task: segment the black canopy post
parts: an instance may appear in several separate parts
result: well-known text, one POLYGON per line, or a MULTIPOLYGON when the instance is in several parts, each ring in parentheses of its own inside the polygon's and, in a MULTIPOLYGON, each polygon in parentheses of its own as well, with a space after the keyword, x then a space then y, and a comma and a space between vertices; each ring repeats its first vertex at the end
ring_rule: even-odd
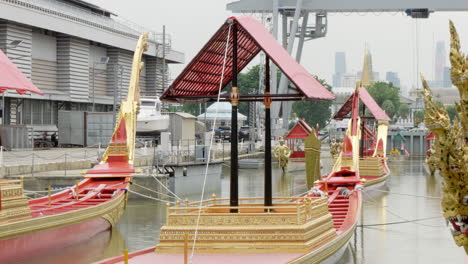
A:
MULTIPOLYGON (((237 77, 237 52, 238 44, 237 46, 238 23, 235 21, 233 21, 232 29, 233 31, 233 37, 232 60, 232 88, 230 96, 231 106, 232 104, 231 121, 231 159, 230 192, 230 206, 234 207, 238 206, 238 141, 238 133, 237 120, 239 97, 240 97, 238 88, 237 77)), ((237 212, 237 209, 231 209, 231 212, 237 212)))
MULTIPOLYGON (((270 108, 272 100, 272 97, 264 97, 265 111, 265 170, 264 174, 265 180, 264 178, 265 183, 264 196, 264 206, 272 206, 272 177, 271 154, 271 127, 270 108)), ((265 67, 265 94, 270 94, 270 75, 269 56, 266 56, 265 67)))

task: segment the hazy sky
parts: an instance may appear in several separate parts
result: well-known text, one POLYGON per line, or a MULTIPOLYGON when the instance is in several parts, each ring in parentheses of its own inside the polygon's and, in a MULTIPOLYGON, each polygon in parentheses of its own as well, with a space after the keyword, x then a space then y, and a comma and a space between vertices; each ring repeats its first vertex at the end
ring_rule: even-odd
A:
MULTIPOLYGON (((346 14, 328 14, 328 32, 326 37, 306 42, 301 62, 309 72, 327 80, 331 85, 334 68, 334 55, 337 50, 346 52, 347 71, 354 72, 360 70, 362 65, 364 49, 366 42, 372 54, 374 71, 380 72, 380 76, 384 78, 387 71, 393 71, 398 72, 404 86, 414 86, 416 82, 417 69, 429 79, 433 78, 434 74, 435 42, 444 40, 448 56, 449 42, 448 19, 453 20, 460 35, 463 50, 468 51, 468 13, 459 12, 445 13, 431 13, 429 19, 412 19, 401 13, 391 14, 386 13, 346 14)), ((162 26, 166 24, 166 29, 172 38, 173 48, 186 53, 186 62, 189 62, 231 13, 225 10, 226 4, 233 1, 219 0, 156 0, 152 1, 134 0, 130 1, 120 0, 88 0, 114 12, 123 17, 155 31, 162 31, 162 26)), ((185 65, 171 67, 173 78, 179 73, 185 65)))

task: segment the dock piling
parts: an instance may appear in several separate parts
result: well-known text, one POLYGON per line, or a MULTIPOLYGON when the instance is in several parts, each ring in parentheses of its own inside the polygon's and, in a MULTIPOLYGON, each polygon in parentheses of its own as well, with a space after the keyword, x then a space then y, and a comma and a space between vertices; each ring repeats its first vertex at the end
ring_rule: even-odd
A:
POLYGON ((128 264, 128 249, 124 249, 124 264, 128 264))

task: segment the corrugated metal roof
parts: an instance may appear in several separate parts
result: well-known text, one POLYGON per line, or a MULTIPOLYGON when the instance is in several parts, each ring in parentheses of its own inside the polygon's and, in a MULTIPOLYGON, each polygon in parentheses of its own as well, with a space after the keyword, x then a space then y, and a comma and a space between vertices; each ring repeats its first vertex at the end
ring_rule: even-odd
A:
POLYGON ((19 94, 24 94, 30 92, 42 95, 45 94, 33 84, 16 66, 0 49, 0 94, 8 90, 15 90, 19 94))
MULTIPOLYGON (((240 17, 232 17, 227 20, 186 67, 169 88, 165 91, 161 97, 162 100, 171 101, 175 102, 183 98, 178 97, 202 99, 203 96, 212 96, 217 95, 221 79, 224 56, 230 25, 228 22, 232 20, 237 24, 238 33, 237 44, 238 45, 237 74, 261 51, 263 50, 297 88, 298 93, 306 99, 313 100, 330 100, 336 97, 329 91, 290 56, 261 23, 249 16, 242 16, 240 17)), ((222 83, 222 88, 225 88, 228 83, 230 83, 233 77, 232 69, 233 59, 232 54, 233 42, 232 31, 231 29, 229 40, 225 71, 224 77, 222 83)))
POLYGON ((65 0, 65 1, 78 6, 91 9, 93 11, 99 13, 100 11, 102 15, 109 15, 111 14, 117 16, 116 14, 110 11, 99 6, 93 4, 86 1, 80 0, 65 0))

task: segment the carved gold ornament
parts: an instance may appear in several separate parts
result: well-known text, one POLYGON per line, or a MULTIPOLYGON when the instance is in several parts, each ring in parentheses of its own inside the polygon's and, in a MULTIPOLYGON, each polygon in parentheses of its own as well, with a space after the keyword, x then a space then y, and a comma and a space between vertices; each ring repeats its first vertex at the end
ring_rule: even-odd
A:
POLYGON ((450 123, 450 119, 444 106, 440 105, 435 102, 431 91, 423 77, 422 81, 424 89, 425 111, 425 124, 434 134, 436 138, 431 151, 430 161, 428 160, 429 165, 440 170, 440 175, 443 179, 442 187, 443 195, 441 204, 444 216, 448 223, 455 241, 458 246, 463 246, 468 254, 468 166, 468 59, 464 54, 460 52, 460 43, 458 35, 452 22, 450 21, 451 47, 450 51, 451 71, 451 75, 452 83, 458 88, 460 96, 460 103, 455 105, 460 119, 453 120, 453 124, 450 123))

